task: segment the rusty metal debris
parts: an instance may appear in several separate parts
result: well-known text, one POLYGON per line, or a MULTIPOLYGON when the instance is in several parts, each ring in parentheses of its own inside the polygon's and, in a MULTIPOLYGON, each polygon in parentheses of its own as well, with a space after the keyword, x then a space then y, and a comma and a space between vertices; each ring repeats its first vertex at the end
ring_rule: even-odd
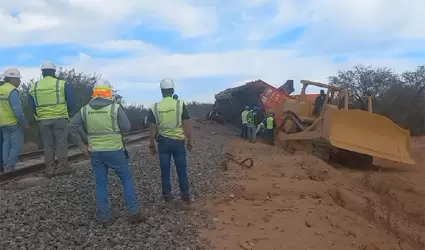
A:
POLYGON ((254 164, 253 159, 249 157, 241 161, 236 160, 234 156, 230 153, 226 153, 225 156, 228 159, 242 166, 243 167, 248 168, 252 168, 254 164))

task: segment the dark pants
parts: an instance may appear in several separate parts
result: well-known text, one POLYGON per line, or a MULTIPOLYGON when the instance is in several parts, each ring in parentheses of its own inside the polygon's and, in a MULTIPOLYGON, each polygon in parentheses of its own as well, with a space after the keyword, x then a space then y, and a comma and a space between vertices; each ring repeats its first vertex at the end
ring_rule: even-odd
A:
POLYGON ((43 140, 39 124, 37 124, 37 149, 40 150, 44 149, 43 140))
POLYGON ((164 199, 168 200, 171 199, 171 182, 170 177, 171 171, 171 157, 173 157, 178 177, 181 194, 182 199, 189 199, 189 186, 187 174, 187 163, 185 146, 185 142, 182 140, 177 140, 158 135, 158 149, 160 165, 161 172, 162 192, 164 199))
POLYGON ((248 137, 247 134, 247 126, 246 124, 242 124, 241 132, 240 136, 242 139, 246 139, 248 137))
POLYGON ((267 142, 271 145, 275 145, 275 130, 273 129, 266 129, 267 142))

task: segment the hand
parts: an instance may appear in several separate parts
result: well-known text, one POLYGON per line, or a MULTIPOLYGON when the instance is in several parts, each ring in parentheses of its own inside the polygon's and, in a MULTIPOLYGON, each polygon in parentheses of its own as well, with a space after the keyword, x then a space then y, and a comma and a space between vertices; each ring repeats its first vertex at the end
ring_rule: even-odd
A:
POLYGON ((82 152, 86 155, 89 155, 89 150, 87 145, 83 144, 82 148, 82 152))
POLYGON ((149 147, 151 155, 154 156, 158 153, 157 152, 155 145, 150 145, 149 147))
POLYGON ((192 143, 190 142, 188 142, 186 146, 189 151, 191 151, 193 148, 192 143))

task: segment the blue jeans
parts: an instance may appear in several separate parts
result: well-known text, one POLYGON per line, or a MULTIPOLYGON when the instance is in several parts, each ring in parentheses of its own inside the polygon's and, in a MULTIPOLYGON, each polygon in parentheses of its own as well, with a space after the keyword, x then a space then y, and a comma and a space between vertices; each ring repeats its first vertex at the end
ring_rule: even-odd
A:
POLYGON ((253 124, 248 124, 247 127, 247 133, 249 141, 250 142, 255 142, 256 140, 256 126, 253 124))
POLYGON ((179 181, 179 185, 182 199, 186 199, 190 197, 189 194, 189 187, 187 173, 187 163, 185 145, 185 141, 172 139, 158 135, 158 149, 160 166, 161 170, 162 192, 164 198, 167 199, 171 198, 171 182, 170 178, 171 162, 171 156, 173 156, 179 181))
POLYGON ((3 163, 4 169, 10 168, 14 168, 18 160, 20 152, 22 152, 24 139, 24 132, 23 127, 18 124, 14 125, 8 126, 2 126, 3 144, 2 151, 3 163))
POLYGON ((95 176, 96 192, 96 199, 99 211, 99 216, 102 221, 108 221, 112 216, 108 195, 108 171, 111 167, 120 179, 123 187, 124 198, 127 209, 127 214, 132 215, 138 214, 140 210, 130 169, 128 161, 125 157, 123 150, 118 151, 104 151, 92 152, 90 155, 91 164, 95 176))

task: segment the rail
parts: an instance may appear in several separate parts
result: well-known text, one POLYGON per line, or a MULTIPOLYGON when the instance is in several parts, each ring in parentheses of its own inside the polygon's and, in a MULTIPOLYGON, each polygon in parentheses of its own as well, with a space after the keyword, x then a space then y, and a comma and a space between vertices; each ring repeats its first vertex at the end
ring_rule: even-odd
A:
MULTIPOLYGON (((19 160, 22 161, 26 161, 24 160, 35 158, 42 157, 44 153, 44 152, 43 148, 42 150, 37 150, 23 153, 19 155, 19 160)), ((149 129, 145 129, 141 130, 133 131, 126 133, 123 134, 124 136, 131 135, 147 131, 149 131, 149 129)), ((77 145, 75 144, 69 144, 68 147, 68 149, 72 149, 77 148, 77 145)))
MULTIPOLYGON (((1 173, 0 176, 0 186, 5 184, 15 179, 15 178, 38 172, 44 170, 45 168, 44 160, 41 160, 33 164, 17 168, 14 171, 1 173)), ((148 130, 141 130, 137 131, 133 131, 128 133, 123 134, 125 144, 129 144, 144 140, 149 138, 148 130), (135 136, 140 133, 140 136, 135 136)), ((43 151, 41 150, 25 153, 20 155, 20 160, 24 159, 27 160, 35 158, 34 156, 43 156, 43 151)), ((72 154, 72 153, 68 155, 68 161, 70 162, 75 161, 86 156, 81 152, 77 152, 72 154)), ((78 146, 74 145, 72 147, 76 148, 78 146)))
MULTIPOLYGON (((44 160, 40 159, 38 162, 25 166, 18 168, 13 171, 5 173, 0 173, 0 186, 1 186, 19 177, 38 172, 44 170, 45 168, 44 160)), ((145 129, 141 130, 135 131, 123 134, 124 144, 130 144, 144 140, 149 139, 149 129, 145 129), (139 133, 141 135, 136 137, 139 133)), ((24 153, 19 156, 20 161, 30 161, 35 158, 41 158, 45 152, 42 150, 35 151, 24 153)), ((81 152, 77 152, 71 155, 69 150, 68 160, 70 163, 86 156, 81 152)), ((69 145, 69 149, 77 148, 76 144, 69 145)), ((193 120, 199 122, 207 119, 201 118, 199 119, 195 119, 193 120)))

